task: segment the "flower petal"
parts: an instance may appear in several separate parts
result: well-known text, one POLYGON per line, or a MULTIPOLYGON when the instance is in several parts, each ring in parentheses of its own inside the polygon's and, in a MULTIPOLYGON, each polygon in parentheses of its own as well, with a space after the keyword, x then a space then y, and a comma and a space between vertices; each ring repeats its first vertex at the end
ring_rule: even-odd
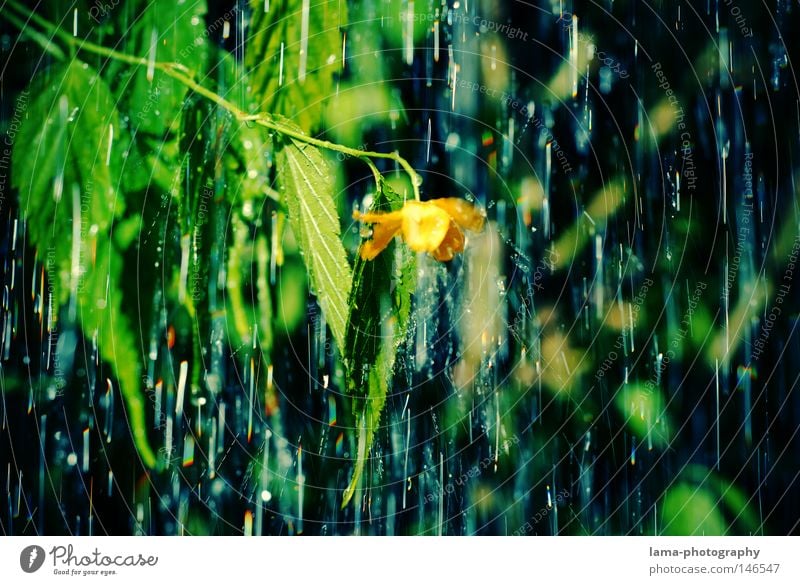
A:
POLYGON ((392 223, 401 221, 403 214, 402 209, 397 211, 389 212, 369 212, 361 213, 357 211, 353 211, 353 218, 362 222, 363 223, 373 224, 392 223))
POLYGON ((399 232, 402 226, 402 212, 398 212, 382 213, 368 213, 360 214, 356 211, 353 216, 363 222, 373 224, 371 239, 363 243, 360 249, 360 255, 363 260, 372 260, 382 251, 386 248, 391 241, 399 232))
POLYGON ((450 228, 440 246, 431 252, 433 256, 437 261, 449 261, 453 259, 456 253, 463 252, 465 245, 465 238, 460 228, 453 222, 451 222, 450 228))
POLYGON ((409 201, 404 206, 402 210, 403 215, 402 228, 404 238, 409 247, 418 252, 431 252, 438 248, 448 233, 452 220, 446 211, 428 202, 409 201))
POLYGON ((478 232, 483 229, 485 218, 484 214, 476 207, 463 199, 457 198, 432 199, 431 203, 447 212, 460 227, 471 231, 478 232))

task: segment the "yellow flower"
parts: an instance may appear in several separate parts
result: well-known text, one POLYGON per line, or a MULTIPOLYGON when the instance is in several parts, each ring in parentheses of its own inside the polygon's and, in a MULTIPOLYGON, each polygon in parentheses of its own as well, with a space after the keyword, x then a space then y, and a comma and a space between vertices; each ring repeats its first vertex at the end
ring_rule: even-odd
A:
POLYGON ((408 200, 400 210, 391 212, 370 212, 364 213, 354 212, 353 218, 372 225, 372 238, 361 245, 360 254, 363 260, 371 260, 384 250, 395 236, 401 233, 408 246, 415 251, 429 253, 438 261, 449 261, 458 253, 464 251, 465 239, 462 229, 476 232, 483 229, 485 217, 477 208, 464 200, 456 198, 444 198, 422 202, 408 200))

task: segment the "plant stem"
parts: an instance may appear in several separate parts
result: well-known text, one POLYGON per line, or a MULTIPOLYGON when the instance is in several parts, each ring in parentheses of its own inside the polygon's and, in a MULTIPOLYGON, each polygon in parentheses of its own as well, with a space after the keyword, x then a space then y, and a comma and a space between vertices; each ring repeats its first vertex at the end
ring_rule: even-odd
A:
MULTIPOLYGON (((250 121, 288 137, 318 147, 362 159, 388 159, 397 162, 408 175, 412 185, 415 199, 420 200, 419 184, 421 179, 408 161, 396 152, 388 153, 361 150, 310 136, 295 128, 276 120, 266 113, 249 114, 221 96, 198 83, 192 79, 192 72, 180 63, 157 62, 119 52, 73 36, 42 17, 30 11, 15 0, 6 0, 7 5, 72 47, 133 65, 151 67, 178 81, 194 92, 206 98, 229 112, 240 122, 250 121)), ((20 28, 23 24, 9 17, 11 23, 20 28)), ((370 167, 374 174, 376 170, 371 160, 370 167)))
MULTIPOLYGON (((407 160, 396 152, 388 153, 359 150, 325 140, 310 137, 298 129, 294 130, 261 114, 261 118, 250 116, 249 119, 254 119, 255 123, 285 135, 321 148, 331 150, 366 160, 377 158, 395 160, 408 175, 411 181, 416 201, 420 201, 419 184, 419 176, 407 160)), ((374 165, 370 163, 372 168, 374 173, 374 165)))
POLYGON ((38 31, 34 30, 16 16, 7 12, 3 15, 25 35, 38 44, 47 52, 52 54, 56 58, 60 60, 65 59, 65 55, 61 49, 38 31))

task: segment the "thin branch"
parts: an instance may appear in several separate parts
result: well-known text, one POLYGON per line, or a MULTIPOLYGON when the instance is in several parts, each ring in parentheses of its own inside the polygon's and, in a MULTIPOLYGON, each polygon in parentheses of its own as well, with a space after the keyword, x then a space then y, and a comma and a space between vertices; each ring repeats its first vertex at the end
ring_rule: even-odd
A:
POLYGON ((28 36, 32 40, 38 44, 47 52, 51 54, 56 58, 60 60, 65 60, 65 55, 61 49, 42 34, 28 26, 27 23, 23 22, 16 16, 7 12, 4 16, 15 26, 20 30, 22 35, 28 36))
MULTIPOLYGON (((419 184, 421 179, 408 161, 396 152, 388 153, 362 150, 320 139, 307 135, 299 128, 290 126, 265 113, 249 114, 221 96, 192 79, 193 72, 180 63, 160 62, 130 55, 72 36, 49 21, 30 11, 16 0, 7 0, 6 4, 27 18, 77 50, 89 52, 133 65, 153 68, 178 81, 194 92, 206 98, 229 112, 240 122, 252 121, 261 126, 296 140, 318 147, 362 159, 385 159, 392 160, 399 164, 408 175, 412 185, 415 199, 420 200, 419 184)), ((10 18, 11 23, 19 28, 23 24, 10 18)), ((374 174, 376 170, 370 160, 370 167, 374 174)))

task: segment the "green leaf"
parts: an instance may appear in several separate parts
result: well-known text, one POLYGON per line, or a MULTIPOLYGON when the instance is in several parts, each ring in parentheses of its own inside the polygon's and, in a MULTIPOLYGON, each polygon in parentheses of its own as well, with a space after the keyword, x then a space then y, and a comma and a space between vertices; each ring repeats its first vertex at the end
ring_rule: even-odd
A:
MULTIPOLYGON (((123 302, 119 284, 122 278, 121 253, 113 242, 113 220, 121 214, 124 200, 118 196, 121 172, 118 149, 113 148, 112 131, 119 128, 119 118, 112 95, 98 75, 84 63, 74 60, 68 64, 51 70, 43 83, 35 83, 28 92, 34 97, 18 135, 12 158, 13 164, 12 184, 19 190, 22 209, 27 218, 29 239, 45 260, 45 266, 53 289, 54 318, 58 318, 59 310, 69 305, 69 317, 78 321, 86 338, 97 337, 101 358, 113 366, 126 404, 128 421, 135 443, 145 465, 155 467, 157 460, 147 440, 144 402, 140 389, 140 354, 135 350, 139 346, 130 321, 123 312, 123 302)), ((130 239, 132 228, 126 223, 121 242, 130 239)))
MULTIPOLYGON (((395 243, 391 242, 374 260, 368 261, 358 258, 354 267, 353 284, 349 299, 349 313, 344 356, 348 370, 350 386, 348 390, 356 392, 365 388, 369 371, 375 363, 383 345, 383 335, 385 327, 394 316, 397 309, 392 306, 392 291, 395 287, 393 280, 395 249, 395 243)), ((377 212, 386 212, 401 208, 404 199, 395 192, 382 180, 380 187, 374 198, 370 211, 377 212)))
POLYGON ((248 219, 252 219, 253 215, 265 197, 276 199, 276 194, 270 187, 270 170, 272 163, 272 145, 269 136, 262 127, 255 126, 251 127, 246 124, 242 124, 236 128, 232 128, 230 134, 230 140, 226 146, 225 152, 226 170, 228 178, 228 197, 232 204, 244 204, 251 202, 248 208, 251 210, 248 219), (259 205, 253 205, 253 200, 259 205))
POLYGON ((297 254, 286 257, 277 277, 275 308, 275 335, 281 334, 287 336, 291 335, 300 325, 302 321, 306 316, 306 272, 297 254))
POLYGON ((309 275, 310 286, 316 296, 339 349, 343 352, 348 312, 348 299, 352 278, 352 274, 340 236, 340 223, 334 196, 333 177, 319 149, 291 138, 277 154, 278 176, 282 198, 288 208, 290 224, 297 238, 309 275))
POLYGON ((616 394, 615 405, 626 421, 628 427, 641 441, 648 440, 659 447, 663 447, 669 444, 672 431, 672 427, 660 388, 650 383, 646 384, 625 384, 616 394))
POLYGON ((265 356, 269 356, 273 343, 273 302, 268 280, 270 258, 266 236, 261 234, 256 238, 255 247, 256 280, 255 284, 257 308, 257 317, 259 328, 258 338, 262 352, 265 356))
POLYGON ((233 213, 231 221, 232 241, 228 248, 228 266, 227 301, 234 331, 238 337, 236 344, 250 345, 253 341, 253 335, 257 336, 263 354, 268 355, 272 347, 273 339, 271 291, 268 284, 269 254, 266 236, 248 227, 237 213, 233 213), (249 284, 245 281, 249 275, 249 284))
POLYGON ((257 101, 251 105, 252 111, 264 111, 289 118, 309 134, 320 125, 326 100, 334 94, 334 75, 342 69, 342 42, 341 28, 347 24, 346 3, 336 0, 272 0, 269 5, 269 11, 265 13, 263 0, 251 0, 252 18, 249 42, 245 57, 245 68, 250 74, 252 93, 257 101), (307 11, 302 10, 306 3, 307 11))
POLYGON ((661 509, 662 513, 663 534, 668 535, 746 535, 755 533, 759 529, 758 515, 749 504, 750 498, 738 487, 704 466, 693 464, 686 467, 682 473, 680 482, 668 489, 664 497, 661 509))
MULTIPOLYGON (((732 525, 738 529, 740 525, 742 530, 739 534, 753 534, 760 526, 757 515, 749 504, 749 500, 743 491, 732 483, 716 476, 717 484, 717 488, 721 495, 722 500, 736 522, 732 525)), ((763 531, 763 525, 761 527, 763 531)))
POLYGON ((111 364, 117 377, 121 393, 125 401, 127 422, 135 444, 144 465, 150 468, 157 468, 158 460, 149 443, 147 435, 146 414, 147 403, 143 396, 141 378, 142 348, 139 330, 124 309, 126 305, 121 288, 123 277, 123 253, 104 235, 100 235, 94 243, 96 254, 95 262, 87 269, 85 282, 81 285, 79 301, 79 317, 84 335, 90 338, 96 334, 98 347, 103 360, 111 364))
MULTIPOLYGON (((144 10, 133 26, 129 37, 134 39, 134 52, 136 56, 164 63, 178 63, 191 71, 199 71, 205 63, 208 47, 208 33, 205 20, 206 4, 205 0, 191 0, 187 2, 146 2, 144 10)), ((132 78, 129 82, 120 84, 118 96, 127 102, 133 131, 145 132, 161 137, 166 131, 175 132, 179 127, 181 109, 187 93, 185 85, 156 69, 141 66, 127 69, 132 78)))
POLYGON ((126 192, 133 193, 155 189, 178 196, 181 185, 180 165, 176 162, 178 158, 178 141, 174 140, 149 139, 143 135, 138 135, 134 141, 129 133, 120 137, 121 146, 126 154, 122 171, 123 175, 122 183, 125 187, 126 192))
POLYGON ((750 504, 751 499, 740 488, 717 473, 709 471, 706 467, 699 465, 688 465, 683 474, 688 480, 704 488, 714 496, 719 508, 726 512, 726 517, 731 519, 727 534, 733 534, 746 535, 755 533, 760 526, 763 531, 763 525, 760 525, 757 514, 750 504))
MULTIPOLYGON (((251 122, 243 123, 234 122, 226 126, 225 134, 219 134, 224 152, 223 158, 227 187, 225 191, 227 198, 233 206, 243 206, 244 218, 251 220, 261 205, 265 196, 275 200, 279 199, 271 184, 274 153, 272 137, 264 128, 251 122)), ((248 80, 238 72, 241 67, 230 53, 218 51, 213 54, 209 67, 215 73, 216 79, 213 89, 220 95, 238 95, 245 90, 249 95, 248 80)), ((206 120, 201 120, 193 126, 185 125, 192 132, 187 136, 186 129, 181 134, 186 138, 201 134, 209 126, 206 120)), ((229 116, 226 112, 217 116, 229 121, 229 116)))
MULTIPOLYGON (((358 488, 368 454, 372 446, 390 388, 398 348, 405 338, 409 320, 412 296, 416 281, 416 257, 405 247, 398 248, 391 244, 373 260, 358 259, 355 266, 353 284, 349 301, 349 315, 345 346, 345 364, 347 368, 349 384, 348 390, 356 394, 355 411, 358 424, 358 449, 353 475, 343 497, 342 508, 347 505, 358 488)), ((382 181, 372 205, 372 211, 389 211, 399 208, 404 200, 382 181)))
POLYGON ((122 212, 124 201, 115 197, 119 179, 119 165, 115 157, 107 158, 112 131, 119 129, 119 118, 112 95, 94 70, 81 61, 75 60, 66 65, 54 67, 29 89, 28 94, 33 96, 24 122, 17 137, 12 157, 13 168, 12 183, 19 191, 21 208, 28 220, 30 241, 44 254, 49 248, 50 276, 56 289, 55 301, 62 305, 77 284, 78 272, 72 272, 72 255, 73 219, 81 221, 81 231, 105 232, 116 215, 122 212))
POLYGON ((190 101, 181 118, 180 140, 178 142, 178 151, 181 162, 178 166, 182 175, 181 188, 181 197, 177 200, 179 224, 182 235, 189 235, 194 239, 196 230, 202 229, 204 221, 208 221, 208 209, 204 210, 205 220, 200 217, 200 207, 212 205, 215 194, 217 177, 216 164, 204 164, 204 161, 217 160, 218 154, 217 138, 225 135, 227 125, 224 120, 214 115, 214 107, 205 100, 190 101))
POLYGON ((718 501, 708 490, 686 483, 682 483, 668 490, 662 505, 662 515, 663 535, 683 536, 694 535, 723 535, 727 530, 727 525, 718 505, 718 501))

